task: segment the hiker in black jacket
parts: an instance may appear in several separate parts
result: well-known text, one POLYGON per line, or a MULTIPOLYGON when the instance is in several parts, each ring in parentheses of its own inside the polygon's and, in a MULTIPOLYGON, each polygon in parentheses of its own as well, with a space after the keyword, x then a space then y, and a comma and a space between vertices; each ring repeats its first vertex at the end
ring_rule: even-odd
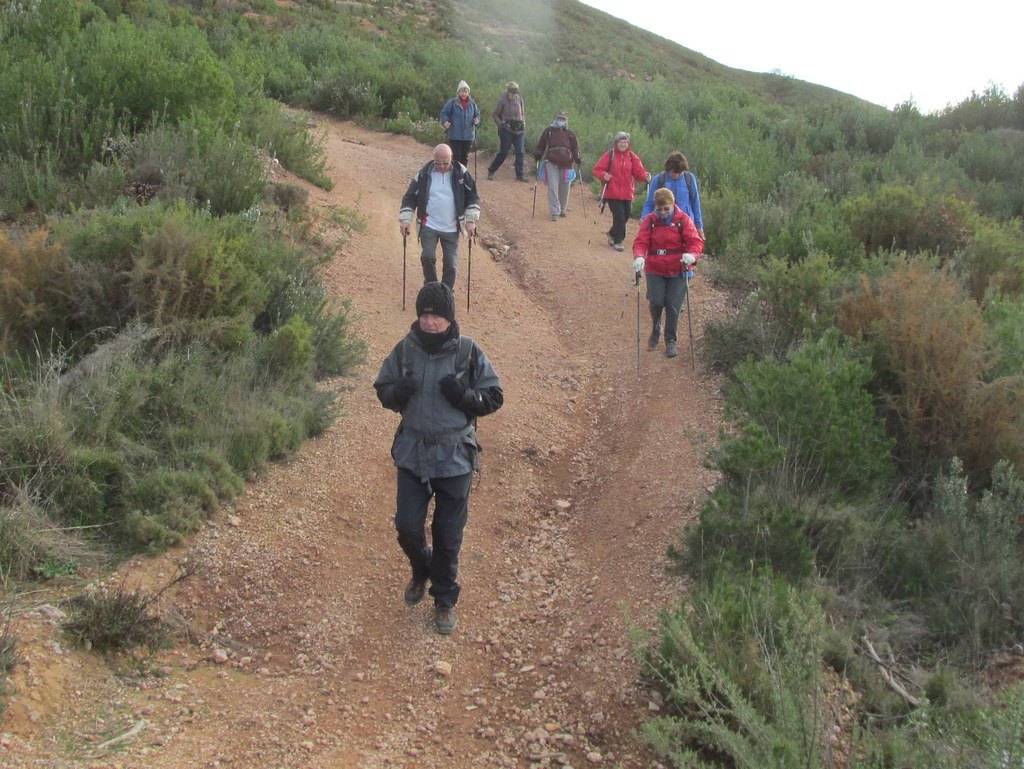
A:
POLYGON ((422 601, 428 580, 435 605, 435 630, 447 636, 456 626, 455 606, 461 593, 457 577, 458 558, 468 514, 468 503, 473 473, 478 466, 479 445, 476 434, 476 419, 500 409, 505 398, 498 376, 481 349, 471 338, 461 335, 455 317, 455 300, 451 289, 441 282, 424 284, 416 300, 417 321, 386 358, 373 385, 382 406, 402 415, 390 452, 397 468, 397 504, 395 520, 399 544, 411 563, 412 576, 403 593, 406 604, 412 607, 422 601), (430 498, 435 499, 429 546, 424 530, 430 498))
POLYGON ((463 165, 452 162, 453 154, 450 145, 440 144, 434 148, 433 160, 425 164, 411 181, 402 199, 399 215, 400 229, 404 239, 410 234, 414 217, 417 225, 417 235, 422 247, 421 260, 425 283, 437 281, 436 260, 437 243, 441 242, 443 261, 441 281, 453 289, 456 279, 459 239, 462 230, 470 238, 474 237, 480 213, 480 200, 473 177, 463 165))

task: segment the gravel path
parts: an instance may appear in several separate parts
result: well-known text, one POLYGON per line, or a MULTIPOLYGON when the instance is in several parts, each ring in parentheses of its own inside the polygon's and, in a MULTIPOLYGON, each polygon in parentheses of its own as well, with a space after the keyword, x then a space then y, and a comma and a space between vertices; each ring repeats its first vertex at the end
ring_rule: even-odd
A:
MULTIPOLYGON (((701 440, 715 436, 721 417, 719 383, 692 365, 685 335, 676 359, 643 349, 637 374, 636 291, 627 294, 631 257, 607 247, 607 219, 588 195, 585 218, 576 187, 567 219, 549 221, 543 184, 537 192, 537 216, 531 217, 534 186, 515 183, 510 160, 492 182, 479 181, 484 213, 472 258, 471 308, 466 310, 468 264, 464 240, 457 288, 459 325, 487 351, 506 388, 505 408, 480 422, 483 471, 472 499, 460 570, 463 587, 457 631, 447 638, 434 634, 430 601, 409 610, 401 599, 408 571, 392 530, 394 470, 387 450, 399 417, 379 407, 370 385, 382 360, 413 320, 420 270, 414 242, 409 243, 407 310, 402 312, 402 246, 396 218, 400 195, 431 150, 411 140, 323 119, 335 190, 311 192, 327 223, 331 206, 355 209, 366 222, 366 230, 352 235, 326 270, 330 290, 351 299, 369 349, 367 363, 335 385, 341 389, 344 415, 328 432, 248 485, 243 495, 179 551, 130 562, 113 578, 159 588, 186 558, 197 571, 166 593, 162 604, 194 632, 146 663, 103 660, 65 648, 52 611, 34 611, 17 618, 25 662, 15 670, 15 695, 0 727, 0 765, 40 767, 446 767, 450 769, 545 766, 646 768, 659 765, 635 738, 639 724, 660 707, 657 697, 639 680, 628 625, 652 629, 657 611, 680 601, 685 585, 668 573, 666 553, 715 480, 701 464, 701 440)), ((704 321, 727 306, 699 272, 692 285, 698 349, 704 321)), ((322 237, 339 243, 344 233, 328 226, 322 237)))

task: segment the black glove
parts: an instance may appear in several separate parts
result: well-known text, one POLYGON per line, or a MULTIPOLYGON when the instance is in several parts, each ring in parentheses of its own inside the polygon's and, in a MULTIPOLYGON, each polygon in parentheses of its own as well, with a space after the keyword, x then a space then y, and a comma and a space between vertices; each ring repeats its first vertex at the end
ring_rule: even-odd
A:
POLYGON ((411 375, 404 375, 393 384, 392 394, 400 407, 404 407, 408 401, 419 389, 419 384, 416 378, 411 375))
POLYGON ((535 153, 534 156, 535 161, 540 162, 543 156, 542 153, 535 153))
POLYGON ((581 155, 576 155, 574 159, 577 165, 581 165, 582 163, 582 159, 581 155))
POLYGON ((449 374, 440 380, 440 389, 445 398, 458 409, 468 389, 466 385, 460 381, 453 375, 449 374))

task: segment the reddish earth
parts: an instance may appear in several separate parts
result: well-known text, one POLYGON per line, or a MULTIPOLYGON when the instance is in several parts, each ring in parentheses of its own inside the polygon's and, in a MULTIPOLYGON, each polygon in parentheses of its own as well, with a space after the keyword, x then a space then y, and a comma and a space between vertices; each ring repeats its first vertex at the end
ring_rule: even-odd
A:
MULTIPOLYGON (((431 150, 406 137, 373 133, 349 123, 324 122, 335 190, 311 190, 328 242, 344 236, 329 214, 332 206, 355 210, 367 225, 345 243, 325 274, 332 293, 352 300, 358 332, 368 341, 367 363, 337 382, 345 414, 289 461, 271 467, 183 548, 155 558, 134 559, 108 579, 160 588, 186 560, 195 572, 162 595, 161 607, 193 628, 195 643, 182 632, 173 648, 144 661, 101 658, 69 648, 50 612, 38 608, 58 598, 48 593, 20 595, 15 627, 22 639, 9 707, 0 726, 0 764, 31 767, 450 767, 602 766, 645 769, 659 765, 637 738, 638 726, 658 710, 658 699, 640 679, 628 627, 655 628, 657 611, 680 602, 685 586, 668 571, 667 551, 716 479, 701 465, 704 438, 713 438, 721 418, 719 383, 691 360, 684 325, 678 359, 642 349, 637 370, 636 291, 628 292, 631 257, 607 247, 608 215, 574 189, 568 218, 551 222, 542 185, 532 217, 534 185, 515 183, 509 161, 494 181, 479 182, 484 212, 472 257, 471 307, 465 241, 456 291, 461 329, 479 341, 500 374, 506 393, 505 408, 480 422, 483 471, 473 495, 461 564, 459 626, 450 638, 435 635, 429 601, 410 609, 401 601, 408 570, 392 529, 394 472, 388 450, 398 416, 379 407, 371 385, 381 361, 410 325, 420 276, 414 243, 409 244, 407 310, 402 312, 402 247, 396 218, 400 195, 431 150)), ((698 353, 704 320, 726 311, 726 301, 697 271, 693 305, 698 353)))

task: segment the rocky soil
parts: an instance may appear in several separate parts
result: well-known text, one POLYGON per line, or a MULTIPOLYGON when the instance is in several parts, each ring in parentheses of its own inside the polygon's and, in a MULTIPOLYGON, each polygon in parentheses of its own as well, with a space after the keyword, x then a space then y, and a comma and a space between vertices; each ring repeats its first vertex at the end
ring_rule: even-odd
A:
MULTIPOLYGON (((629 628, 654 629, 658 610, 678 604, 686 586, 668 571, 667 551, 715 481, 701 459, 721 419, 719 383, 704 371, 699 356, 704 321, 726 311, 726 301, 699 273, 692 283, 697 362, 693 368, 684 325, 677 359, 646 350, 646 320, 637 356, 637 292, 630 289, 631 257, 607 246, 608 212, 599 217, 595 199, 574 189, 568 218, 550 221, 544 187, 529 184, 515 183, 510 159, 491 182, 479 157, 484 215, 470 261, 464 240, 457 291, 460 327, 480 342, 503 380, 506 406, 480 422, 483 470, 472 497, 460 572, 459 626, 449 638, 434 634, 430 601, 407 609, 401 595, 409 571, 393 535, 394 473, 388 449, 398 416, 379 407, 371 385, 381 361, 414 319, 414 298, 421 281, 415 243, 409 241, 406 310, 402 310, 402 243, 396 219, 400 195, 431 150, 407 137, 372 133, 352 124, 322 119, 335 185, 333 191, 311 190, 311 202, 329 223, 333 206, 356 210, 367 226, 350 235, 325 274, 332 293, 352 300, 358 332, 368 341, 367 363, 337 383, 344 413, 334 426, 287 462, 271 467, 180 550, 130 562, 106 580, 157 590, 187 568, 191 574, 161 595, 160 607, 182 627, 174 647, 148 659, 105 659, 70 647, 59 631, 58 593, 19 595, 14 628, 22 638, 10 705, 0 724, 0 765, 34 767, 445 767, 452 769, 603 766, 636 769, 659 766, 636 735, 641 723, 662 708, 657 695, 640 679, 629 628)), ((340 225, 328 224, 321 236, 333 242, 346 237, 340 225)))

